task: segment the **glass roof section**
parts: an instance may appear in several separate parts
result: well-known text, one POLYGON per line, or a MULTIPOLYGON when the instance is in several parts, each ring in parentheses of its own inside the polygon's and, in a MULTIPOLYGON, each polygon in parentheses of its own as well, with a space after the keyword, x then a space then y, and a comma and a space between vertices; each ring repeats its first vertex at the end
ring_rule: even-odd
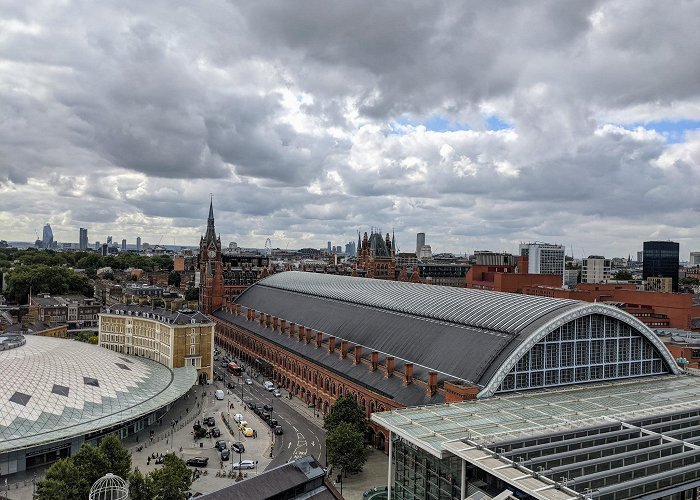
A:
POLYGON ((189 367, 172 370, 151 360, 137 357, 125 357, 107 349, 81 342, 55 338, 27 336, 25 346, 0 352, 0 423, 0 453, 39 445, 86 434, 143 416, 176 400, 191 388, 196 381, 196 368, 189 367), (119 367, 126 359, 129 364, 129 371, 119 367))
POLYGON ((407 314, 479 328, 516 334, 535 319, 565 307, 570 307, 582 303, 572 300, 543 297, 443 286, 419 284, 312 273, 304 273, 291 271, 272 275, 259 281, 255 286, 263 286, 407 314))
POLYGON ((507 394, 487 399, 395 410, 372 414, 371 420, 440 458, 450 441, 466 440, 486 446, 509 439, 516 439, 643 417, 668 414, 686 409, 700 408, 700 377, 685 375, 666 375, 626 381, 617 381, 507 394))

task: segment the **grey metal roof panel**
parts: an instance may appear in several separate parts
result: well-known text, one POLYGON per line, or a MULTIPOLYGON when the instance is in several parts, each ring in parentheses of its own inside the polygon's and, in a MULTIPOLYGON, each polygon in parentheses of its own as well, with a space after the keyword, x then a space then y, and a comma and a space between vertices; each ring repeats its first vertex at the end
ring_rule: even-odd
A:
POLYGON ((236 300, 243 306, 267 313, 336 337, 340 340, 346 340, 353 344, 362 345, 367 349, 381 352, 440 372, 453 378, 468 381, 476 381, 487 366, 489 361, 511 340, 511 335, 449 323, 441 321, 399 313, 266 287, 252 286, 236 300))
POLYGON ((580 306, 582 302, 450 287, 396 282, 298 272, 285 272, 263 279, 240 295, 236 302, 246 307, 285 319, 365 347, 415 364, 418 371, 423 367, 440 372, 440 379, 454 378, 484 386, 497 366, 493 364, 507 357, 538 325, 567 310, 580 306))
POLYGON ((370 279, 363 278, 291 271, 274 274, 258 282, 257 286, 274 288, 402 313, 514 334, 529 324, 532 319, 578 301, 491 291, 370 279))
MULTIPOLYGON (((439 394, 429 397, 424 386, 411 384, 407 386, 403 384, 403 378, 397 374, 392 377, 386 378, 382 370, 370 371, 367 364, 353 365, 350 357, 353 353, 348 353, 348 358, 340 359, 340 347, 338 343, 335 353, 328 352, 327 345, 317 348, 314 340, 309 345, 295 337, 290 337, 287 333, 281 334, 263 326, 256 322, 249 321, 243 316, 236 316, 221 309, 213 313, 216 317, 241 327, 265 339, 332 371, 337 373, 359 385, 367 387, 388 398, 407 406, 442 403, 445 399, 439 394)), ((421 371, 417 366, 414 372, 415 376, 422 375, 421 371)), ((403 364, 396 360, 395 369, 399 369, 403 364)))

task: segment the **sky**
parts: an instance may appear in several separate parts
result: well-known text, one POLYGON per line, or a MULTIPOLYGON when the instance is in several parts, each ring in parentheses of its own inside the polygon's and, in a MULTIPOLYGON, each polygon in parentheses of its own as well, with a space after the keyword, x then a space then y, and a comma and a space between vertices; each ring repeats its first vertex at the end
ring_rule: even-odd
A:
POLYGON ((0 0, 0 239, 32 242, 49 222, 58 241, 77 242, 79 227, 88 227, 90 241, 116 239, 196 245, 205 228, 211 194, 222 242, 262 248, 267 237, 276 248, 323 247, 357 240, 357 231, 395 232, 400 251, 415 251, 416 232, 424 232, 433 252, 516 251, 521 240, 565 244, 569 255, 633 256, 646 239, 680 241, 681 260, 700 248, 700 2, 617 1, 379 2, 375 0, 286 2, 201 0, 195 2, 123 0, 119 2, 0 0))

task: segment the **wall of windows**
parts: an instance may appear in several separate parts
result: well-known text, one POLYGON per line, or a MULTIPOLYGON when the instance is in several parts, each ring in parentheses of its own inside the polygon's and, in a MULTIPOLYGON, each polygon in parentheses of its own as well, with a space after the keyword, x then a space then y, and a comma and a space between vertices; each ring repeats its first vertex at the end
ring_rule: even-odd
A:
POLYGON ((574 320, 556 329, 532 347, 530 351, 519 360, 500 385, 498 392, 502 392, 550 386, 661 374, 669 371, 656 348, 639 332, 624 322, 614 318, 593 314, 574 320))

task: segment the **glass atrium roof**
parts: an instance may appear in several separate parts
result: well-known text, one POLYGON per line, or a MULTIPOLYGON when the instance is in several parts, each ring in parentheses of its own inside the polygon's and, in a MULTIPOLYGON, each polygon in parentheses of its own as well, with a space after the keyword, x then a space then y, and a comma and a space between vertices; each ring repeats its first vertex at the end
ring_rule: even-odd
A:
POLYGON ((174 401, 189 390, 196 381, 197 372, 192 366, 173 370, 151 360, 121 354, 93 345, 76 341, 46 337, 26 336, 26 345, 0 353, 0 453, 35 446, 89 433, 143 416, 174 401))
POLYGON ((449 441, 465 440, 486 446, 509 439, 517 439, 643 417, 668 414, 686 409, 700 408, 700 376, 665 376, 573 386, 510 394, 489 399, 402 409, 372 414, 372 420, 412 443, 441 458, 449 441))

